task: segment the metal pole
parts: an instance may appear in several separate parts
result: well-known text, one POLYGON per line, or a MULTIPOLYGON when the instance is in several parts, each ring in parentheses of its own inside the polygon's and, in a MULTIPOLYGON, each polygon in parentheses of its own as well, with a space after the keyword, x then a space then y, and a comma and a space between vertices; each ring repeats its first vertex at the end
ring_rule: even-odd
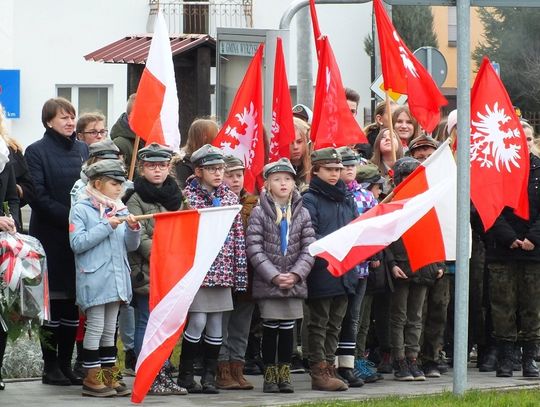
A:
POLYGON ((455 279, 455 307, 453 373, 453 393, 462 396, 467 388, 468 321, 469 273, 470 233, 470 111, 470 0, 457 0, 457 62, 458 68, 457 101, 458 118, 457 123, 457 132, 459 139, 457 147, 457 257, 455 279))
POLYGON ((310 15, 307 6, 298 11, 297 22, 297 42, 296 46, 297 54, 297 103, 302 103, 312 109, 313 103, 313 65, 312 58, 313 40, 310 15))

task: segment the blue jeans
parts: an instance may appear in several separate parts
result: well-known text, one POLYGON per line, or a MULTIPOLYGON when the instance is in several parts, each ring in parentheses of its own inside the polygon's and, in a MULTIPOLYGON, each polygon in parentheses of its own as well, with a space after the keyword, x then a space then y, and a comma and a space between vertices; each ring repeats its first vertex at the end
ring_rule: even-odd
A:
POLYGON ((150 313, 149 308, 149 295, 134 294, 135 306, 136 304, 135 313, 135 347, 134 349, 137 356, 138 356, 141 350, 142 345, 146 328, 148 321, 150 313))
POLYGON ((121 304, 118 318, 119 332, 125 351, 133 350, 135 346, 134 340, 135 332, 135 311, 133 307, 128 304, 121 304))

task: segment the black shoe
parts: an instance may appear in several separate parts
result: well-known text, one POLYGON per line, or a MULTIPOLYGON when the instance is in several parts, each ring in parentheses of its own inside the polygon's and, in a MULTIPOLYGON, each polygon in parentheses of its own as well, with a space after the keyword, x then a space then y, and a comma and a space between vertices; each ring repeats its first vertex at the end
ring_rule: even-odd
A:
POLYGON ((497 348, 493 347, 489 347, 484 353, 483 351, 483 356, 481 361, 479 365, 479 372, 492 372, 496 370, 497 366, 497 348))
POLYGON ((70 365, 60 365, 60 370, 63 374, 70 382, 71 385, 82 385, 84 377, 78 374, 73 371, 70 365))
POLYGON ((299 374, 304 373, 306 372, 304 368, 302 360, 297 356, 293 356, 291 360, 290 373, 299 374))
POLYGON ((177 379, 177 384, 181 387, 185 388, 190 394, 197 394, 202 393, 202 388, 200 384, 195 381, 193 371, 186 371, 180 365, 180 370, 177 379))
POLYGON ((407 362, 409 366, 409 371, 410 371, 414 381, 425 381, 426 379, 424 372, 420 368, 418 365, 417 360, 416 358, 407 358, 407 362))
POLYGON ((218 394, 219 392, 216 383, 217 361, 216 359, 204 359, 204 368, 201 380, 202 389, 202 393, 209 394, 218 394))
POLYGON ((413 375, 412 375, 407 362, 405 359, 398 359, 397 361, 396 359, 397 368, 395 372, 394 373, 394 379, 398 381, 413 381, 414 379, 413 375))
POLYGON ((84 368, 82 362, 80 361, 76 361, 74 365, 73 370, 74 374, 81 377, 86 377, 87 371, 88 370, 84 368))
POLYGON ((513 377, 514 347, 515 343, 511 342, 501 342, 498 346, 498 363, 496 375, 498 377, 513 377))
POLYGON ((243 371, 244 375, 262 375, 262 371, 259 366, 254 359, 247 359, 245 363, 243 371))
POLYGON ((432 361, 428 361, 424 363, 423 364, 423 370, 425 374, 425 377, 430 378, 440 378, 441 374, 441 373, 436 362, 432 361))
POLYGON ((364 381, 355 375, 353 369, 351 368, 338 368, 337 370, 338 376, 339 374, 338 378, 343 379, 343 381, 349 385, 349 387, 361 387, 364 385, 364 381))
POLYGON ((137 359, 137 357, 133 349, 128 349, 130 350, 125 351, 125 359, 124 364, 125 368, 124 370, 125 374, 130 376, 135 374, 137 359))
POLYGON ((539 377, 539 370, 535 361, 534 358, 536 354, 536 344, 531 344, 525 343, 523 347, 522 363, 523 377, 539 377))
POLYGON ((45 384, 59 386, 68 386, 72 384, 70 380, 65 376, 57 365, 53 365, 55 366, 48 367, 46 371, 45 369, 42 376, 42 383, 45 384))
POLYGON ((391 373, 395 370, 399 370, 397 365, 396 364, 396 369, 393 368, 391 354, 386 352, 381 353, 381 359, 379 365, 378 363, 377 372, 380 373, 387 374, 391 373))
POLYGON ((5 388, 5 384, 1 375, 1 371, 0 374, 0 390, 4 390, 5 388))

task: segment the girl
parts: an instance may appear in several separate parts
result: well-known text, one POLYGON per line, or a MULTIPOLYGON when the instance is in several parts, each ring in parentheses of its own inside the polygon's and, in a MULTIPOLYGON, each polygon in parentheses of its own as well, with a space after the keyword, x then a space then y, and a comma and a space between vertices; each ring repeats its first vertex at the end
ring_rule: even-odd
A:
POLYGON ((120 200, 123 191, 122 184, 125 180, 125 172, 120 160, 103 160, 86 168, 86 176, 90 179, 84 195, 73 207, 70 212, 69 238, 71 247, 75 255, 76 267, 76 300, 80 310, 86 314, 86 330, 83 343, 83 366, 88 369, 83 384, 82 395, 87 396, 102 397, 130 395, 130 390, 119 380, 119 369, 115 365, 116 359, 115 332, 120 303, 130 303, 132 295, 129 269, 126 252, 135 250, 139 246, 140 226, 120 200), (119 216, 127 216, 125 225, 119 216))
POLYGON ((295 189, 295 172, 288 158, 283 158, 278 161, 266 165, 263 171, 266 190, 262 192, 259 206, 254 209, 249 221, 247 233, 247 251, 249 259, 255 270, 253 285, 253 297, 257 299, 263 323, 262 354, 265 367, 263 391, 267 393, 291 393, 295 391, 291 385, 290 366, 293 347, 293 330, 295 320, 303 317, 302 302, 307 296, 307 288, 306 279, 314 262, 308 251, 308 247, 315 239, 308 211, 303 207, 301 196, 295 189))
MULTIPOLYGON (((386 113, 386 102, 383 101, 377 104, 373 113, 374 122, 363 128, 369 143, 356 145, 355 148, 364 159, 369 159, 373 154, 373 148, 375 144, 375 140, 380 132, 382 128, 388 128, 388 116, 386 113)), ((398 106, 395 102, 391 101, 390 103, 391 109, 391 115, 398 106)))
POLYGON ((392 136, 393 141, 391 141, 390 131, 384 127, 380 132, 375 141, 373 154, 370 161, 378 167, 381 174, 385 177, 386 181, 383 187, 382 193, 386 196, 392 188, 391 179, 389 172, 396 160, 401 158, 404 156, 402 144, 400 143, 396 134, 392 132, 392 136), (395 157, 393 157, 391 142, 395 143, 394 144, 395 157))
MULTIPOLYGON (((140 176, 134 181, 134 189, 129 190, 124 198, 127 202, 128 210, 135 215, 139 215, 180 210, 182 205, 182 194, 175 181, 169 174, 170 162, 172 155, 171 150, 156 143, 152 143, 138 152, 139 165, 138 172, 140 176)), ((135 352, 137 356, 140 352, 149 316, 149 264, 155 220, 152 218, 141 221, 141 243, 137 250, 128 255, 131 271, 135 305, 137 310, 135 328, 135 352)), ((152 384, 149 394, 154 395, 187 394, 186 390, 178 386, 167 374, 165 368, 162 368, 152 384)))
POLYGON ((97 112, 93 113, 85 113, 78 118, 76 128, 77 138, 89 146, 105 139, 108 134, 108 130, 105 126, 105 117, 100 113, 97 112))
POLYGON ((408 106, 400 106, 393 112, 392 116, 392 120, 394 131, 398 136, 402 146, 406 152, 410 141, 418 136, 419 132, 418 122, 414 119, 409 110, 408 106))
POLYGON ((290 146, 290 159, 296 174, 296 184, 301 193, 307 189, 309 182, 309 177, 311 165, 310 158, 310 145, 309 132, 310 128, 308 124, 298 117, 294 117, 295 139, 290 146))
MULTIPOLYGON (((189 321, 183 339, 178 384, 192 393, 204 392, 210 394, 218 393, 215 379, 218 357, 222 340, 222 324, 223 312, 233 310, 232 288, 237 292, 247 290, 247 270, 243 227, 240 213, 236 218, 222 249, 210 269, 189 310, 189 321), (203 374, 201 380, 202 388, 194 380, 193 366, 199 342, 205 329, 205 335, 203 343, 204 363, 203 374)), ((191 155, 191 161, 194 166, 194 176, 189 178, 184 193, 191 208, 199 208, 235 205, 239 203, 238 197, 223 182, 225 164, 222 151, 206 143, 191 155)))

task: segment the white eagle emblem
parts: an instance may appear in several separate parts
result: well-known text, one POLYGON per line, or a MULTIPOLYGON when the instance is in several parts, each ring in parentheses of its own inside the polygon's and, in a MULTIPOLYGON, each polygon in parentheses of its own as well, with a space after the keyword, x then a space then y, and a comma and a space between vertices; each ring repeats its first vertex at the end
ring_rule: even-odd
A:
POLYGON ((419 78, 419 75, 414 65, 407 52, 403 43, 396 30, 394 30, 393 33, 394 40, 398 43, 398 47, 402 61, 403 65, 414 77, 419 78))
POLYGON ((233 127, 228 124, 222 141, 220 145, 225 155, 232 155, 244 161, 246 168, 251 168, 251 164, 255 153, 253 147, 257 145, 259 131, 257 121, 258 113, 255 109, 253 102, 250 102, 249 111, 245 106, 242 112, 235 115, 237 124, 233 127))
POLYGON ((510 173, 513 166, 519 168, 520 151, 522 147, 520 143, 521 138, 521 134, 517 125, 511 122, 512 118, 505 113, 504 108, 499 108, 497 101, 492 107, 485 105, 485 114, 481 113, 480 111, 476 113, 478 121, 472 121, 470 162, 480 162, 480 167, 492 168, 493 164, 499 173, 502 166, 510 173))

